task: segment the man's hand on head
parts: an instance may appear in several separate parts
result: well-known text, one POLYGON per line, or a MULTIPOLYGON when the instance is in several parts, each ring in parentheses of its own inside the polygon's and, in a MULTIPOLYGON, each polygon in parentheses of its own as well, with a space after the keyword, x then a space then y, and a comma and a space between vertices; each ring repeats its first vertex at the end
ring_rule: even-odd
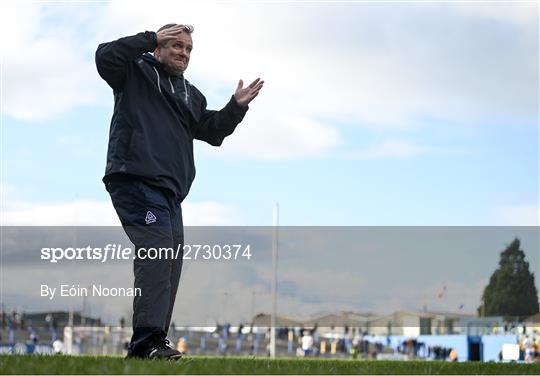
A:
POLYGON ((243 80, 240 80, 237 87, 235 92, 234 97, 239 106, 245 107, 258 95, 263 86, 264 81, 259 78, 255 79, 250 85, 245 88, 243 86, 243 80))
POLYGON ((183 25, 176 25, 169 28, 167 28, 156 33, 158 46, 162 46, 166 44, 168 42, 177 38, 180 33, 185 32, 185 26, 183 25))

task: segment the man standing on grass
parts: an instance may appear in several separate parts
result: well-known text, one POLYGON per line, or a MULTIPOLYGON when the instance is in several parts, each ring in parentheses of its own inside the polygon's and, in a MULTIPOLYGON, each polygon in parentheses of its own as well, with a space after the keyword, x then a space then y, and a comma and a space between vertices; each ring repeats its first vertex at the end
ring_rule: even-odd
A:
POLYGON ((135 288, 140 288, 141 294, 133 299, 133 333, 127 357, 175 359, 182 355, 170 345, 166 337, 170 323, 182 266, 182 254, 172 259, 147 259, 144 250, 150 248, 171 248, 175 250, 184 242, 181 203, 187 195, 195 175, 192 140, 197 139, 218 147, 243 119, 249 104, 259 93, 264 83, 258 78, 245 88, 241 79, 229 102, 219 111, 208 110, 205 98, 199 90, 185 79, 183 74, 188 65, 193 45, 191 35, 194 27, 186 25, 167 24, 155 32, 144 32, 107 43, 100 44, 96 52, 96 63, 98 72, 114 91, 115 104, 110 129, 106 171, 103 179, 124 229, 137 250, 134 266, 135 288))

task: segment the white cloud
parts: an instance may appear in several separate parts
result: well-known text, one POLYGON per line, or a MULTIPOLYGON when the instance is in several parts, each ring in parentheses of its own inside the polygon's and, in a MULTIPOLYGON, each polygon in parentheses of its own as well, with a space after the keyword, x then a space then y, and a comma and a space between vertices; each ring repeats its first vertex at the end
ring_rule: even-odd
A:
POLYGON ((418 155, 423 153, 425 149, 419 146, 409 142, 401 140, 387 140, 373 148, 366 150, 365 156, 369 158, 388 157, 409 157, 418 155))
POLYGON ((82 138, 76 135, 60 135, 62 136, 58 137, 57 142, 59 145, 66 146, 78 147, 84 144, 82 138))
MULTIPOLYGON (((380 247, 364 253, 364 249, 373 247, 369 238, 366 247, 360 243, 348 253, 328 252, 340 247, 339 242, 332 248, 314 246, 313 238, 324 237, 328 240, 343 238, 346 233, 336 229, 326 232, 327 228, 319 228, 311 239, 300 229, 295 231, 296 238, 302 239, 303 249, 281 247, 278 274, 279 287, 278 308, 280 313, 294 317, 304 317, 322 311, 349 310, 380 313, 389 313, 396 310, 417 310, 426 305, 429 310, 456 311, 462 303, 464 312, 473 313, 478 305, 481 294, 496 263, 500 244, 515 230, 477 229, 477 235, 470 237, 470 230, 435 230, 435 243, 431 243, 431 236, 422 229, 399 231, 373 233, 376 229, 366 230, 380 247), (445 240, 444 247, 438 249, 431 245, 445 240), (426 241, 422 245, 414 240, 419 235, 426 241), (419 267, 425 269, 420 277, 414 273, 419 267), (461 266, 459 261, 468 258, 470 262, 461 266), (438 298, 443 286, 447 287, 443 295, 438 298)), ((272 274, 271 260, 266 256, 270 253, 264 242, 254 249, 252 260, 185 261, 175 312, 175 323, 211 324, 228 321, 234 323, 250 318, 252 313, 269 312, 271 308, 270 290, 272 274)), ((91 263, 82 268, 73 268, 74 263, 44 264, 33 253, 36 247, 27 246, 22 248, 30 252, 18 260, 9 259, 8 276, 16 276, 25 268, 28 276, 21 286, 11 285, 6 291, 7 295, 20 294, 13 301, 32 307, 41 303, 34 296, 38 293, 35 288, 37 279, 49 283, 101 283, 112 286, 130 285, 132 276, 131 263, 105 264, 91 263), (51 267, 55 268, 56 273, 42 273, 51 267)), ((125 312, 120 300, 109 301, 95 298, 91 303, 95 313, 102 310, 117 318, 125 312)), ((535 231, 522 230, 523 249, 537 244, 535 231)), ((216 239, 204 229, 201 233, 206 239, 216 239)), ((239 229, 248 240, 251 234, 239 229)), ((364 235, 356 233, 358 239, 365 239, 364 235)), ((39 236, 36 244, 46 240, 39 236)), ((18 248, 12 247, 12 256, 18 248)), ((58 300, 56 307, 64 303, 58 300)))
POLYGON ((464 283, 457 280, 444 283, 440 285, 435 284, 431 281, 420 286, 413 286, 406 284, 397 284, 387 289, 383 297, 379 299, 374 299, 374 311, 384 313, 405 310, 421 310, 424 306, 430 311, 458 312, 475 314, 481 298, 484 289, 487 283, 486 279, 479 279, 473 283, 464 283), (442 293, 442 287, 447 286, 446 292, 442 293), (463 305, 462 309, 458 308, 463 305))
MULTIPOLYGON (((429 310, 458 312, 461 304, 463 313, 474 313, 479 302, 486 280, 480 278, 473 283, 460 282, 456 279, 444 283, 448 288, 441 298, 437 296, 443 284, 438 285, 436 280, 430 280, 418 285, 418 281, 407 279, 407 270, 403 269, 397 274, 387 275, 381 273, 367 277, 339 270, 327 268, 313 269, 313 265, 298 264, 293 267, 281 264, 278 270, 279 289, 278 294, 278 309, 280 314, 299 319, 306 318, 323 311, 332 312, 347 310, 385 314, 401 310, 420 310, 425 305, 429 310)), ((182 298, 175 313, 177 322, 204 324, 228 321, 237 322, 245 319, 254 313, 271 311, 271 297, 270 290, 272 274, 270 262, 248 266, 201 263, 188 263, 184 272, 179 293, 182 298), (256 279, 247 272, 252 266, 256 271, 256 279)))
POLYGON ((480 18, 505 23, 511 23, 515 26, 525 28, 538 27, 538 4, 534 2, 523 2, 519 4, 508 2, 472 3, 460 3, 452 4, 452 8, 456 11, 474 19, 480 18))
POLYGON ((176 322, 213 325, 217 322, 248 320, 252 311, 259 312, 263 310, 268 310, 270 297, 269 291, 270 281, 265 284, 245 280, 246 272, 251 269, 249 265, 244 266, 217 262, 212 264, 205 262, 191 262, 187 261, 184 265, 179 291, 180 299, 174 313, 176 322))
POLYGON ((201 202, 189 203, 189 202, 182 205, 184 225, 191 226, 222 226, 243 225, 247 225, 247 220, 242 211, 238 206, 231 204, 227 204, 216 202, 201 202))
POLYGON ((427 155, 453 155, 465 152, 466 151, 455 148, 447 148, 427 146, 423 146, 413 141, 402 139, 388 139, 367 148, 342 153, 342 156, 346 158, 372 159, 387 158, 408 158, 427 155))
MULTIPOLYGON (((3 289, 4 304, 8 307, 22 307, 26 310, 32 311, 41 310, 66 310, 73 307, 80 307, 81 297, 60 297, 59 289, 61 284, 74 285, 85 287, 101 284, 106 287, 131 287, 133 283, 131 260, 121 263, 99 262, 84 264, 77 264, 76 268, 68 263, 52 264, 39 260, 39 256, 34 258, 42 262, 38 264, 32 263, 13 263, 8 266, 4 263, 2 281, 16 280, 18 284, 12 284, 3 289), (41 283, 58 289, 55 298, 51 299, 40 296, 40 287, 41 283), (20 278, 23 274, 26 278, 20 278)), ((132 305, 132 298, 126 297, 94 297, 90 295, 87 299, 87 314, 98 316, 112 323, 117 323, 119 318, 127 312, 132 305)))
MULTIPOLYGON (((121 0, 107 4, 102 32, 110 38, 132 33, 171 21, 168 14, 180 14, 179 22, 193 23, 196 28, 194 36, 195 47, 187 76, 205 92, 214 108, 222 105, 224 93, 232 93, 238 78, 246 80, 259 76, 266 80, 265 88, 254 102, 241 129, 224 147, 223 154, 268 159, 314 156, 336 151, 343 141, 335 121, 368 128, 377 132, 413 130, 431 126, 424 118, 442 119, 459 124, 478 124, 495 119, 510 119, 514 122, 536 119, 536 28, 527 12, 531 8, 514 4, 495 10, 480 6, 470 11, 444 4, 386 6, 369 4, 352 4, 333 7, 326 4, 304 4, 286 5, 287 13, 283 12, 283 4, 259 4, 250 7, 244 4, 188 3, 160 3, 169 13, 148 15, 145 7, 127 6, 121 0), (339 27, 323 28, 331 19, 340 19, 339 27), (486 24, 485 19, 497 18, 497 23, 486 24)), ((374 150, 365 151, 369 157, 384 156, 399 157, 437 152, 437 148, 397 144, 391 140, 374 150)))
POLYGON ((510 226, 540 226, 540 210, 538 206, 534 204, 525 205, 502 206, 495 209, 495 220, 497 225, 510 226))
MULTIPOLYGON (((8 226, 121 226, 118 217, 110 201, 83 200, 55 203, 43 203, 13 202, 7 203, 4 199, 4 206, 2 214, 3 225, 8 226)), ((233 205, 214 202, 183 203, 183 218, 185 226, 212 226, 245 224, 245 219, 240 209, 233 205)))
POLYGON ((204 144, 200 147, 208 154, 218 156, 230 156, 268 160, 291 159, 298 157, 312 157, 339 145, 341 141, 340 133, 330 126, 313 120, 308 117, 286 117, 271 113, 271 102, 265 102, 260 109, 254 110, 246 115, 245 123, 239 126, 232 137, 227 138, 219 150, 204 144))
MULTIPOLYGON (((294 287, 289 291, 281 292, 285 296, 300 296, 307 300, 331 301, 335 304, 344 304, 355 305, 362 301, 371 287, 368 280, 361 275, 342 270, 322 267, 315 270, 306 266, 296 266, 282 265, 278 271, 280 284, 290 284, 294 287)), ((271 279, 270 269, 260 270, 261 275, 271 279)))
POLYGON ((57 203, 10 203, 6 205, 2 213, 3 217, 3 224, 7 226, 69 226, 84 225, 107 226, 120 225, 113 207, 109 202, 85 200, 78 200, 76 201, 57 203))
MULTIPOLYGON (((252 313, 271 312, 271 269, 270 260, 265 263, 254 264, 248 261, 249 265, 218 263, 210 264, 202 262, 187 263, 183 274, 179 293, 182 298, 175 313, 178 322, 189 322, 199 324, 212 324, 225 321, 236 322, 250 318, 252 313)), ((292 286, 288 291, 279 291, 278 304, 279 313, 297 318, 306 318, 315 313, 326 310, 332 311, 357 308, 366 297, 365 292, 369 287, 362 277, 345 272, 327 269, 315 272, 304 265, 299 265, 295 268, 279 267, 278 278, 280 286, 292 286)))
MULTIPOLYGON (((76 8, 31 4, 4 6, 2 42, 10 53, 4 56, 5 113, 19 119, 34 120, 65 112, 77 105, 110 101, 106 85, 100 80, 93 65, 92 56, 98 43, 145 30, 173 21, 192 23, 196 28, 194 36, 195 47, 187 76, 207 95, 212 108, 220 107, 233 91, 238 78, 248 80, 261 75, 267 82, 237 134, 226 143, 223 154, 252 158, 275 159, 322 155, 339 147, 343 141, 336 122, 369 128, 373 131, 415 130, 427 126, 425 118, 445 119, 459 124, 480 123, 494 119, 510 119, 513 123, 536 118, 537 87, 536 18, 536 5, 526 4, 402 4, 398 6, 373 4, 262 4, 198 2, 156 2, 154 6, 166 12, 148 12, 147 4, 140 2, 113 1, 99 5, 81 5, 76 8), (60 20, 53 28, 47 23, 60 20)), ((367 154, 401 157, 418 153, 418 147, 388 142, 367 154)), ((432 150, 427 146, 421 152, 425 154, 432 150)))
POLYGON ((44 8, 35 3, 2 2, 2 22, 1 37, 3 52, 3 105, 4 113, 16 119, 27 121, 39 120, 64 113, 79 105, 97 103, 100 86, 96 79, 96 71, 91 60, 84 57, 85 52, 77 41, 78 36, 71 23, 51 26, 44 32, 46 20, 44 8))
POLYGON ((5 182, 0 182, 0 194, 2 198, 8 196, 6 195, 12 196, 16 194, 16 188, 14 185, 3 183, 5 182))

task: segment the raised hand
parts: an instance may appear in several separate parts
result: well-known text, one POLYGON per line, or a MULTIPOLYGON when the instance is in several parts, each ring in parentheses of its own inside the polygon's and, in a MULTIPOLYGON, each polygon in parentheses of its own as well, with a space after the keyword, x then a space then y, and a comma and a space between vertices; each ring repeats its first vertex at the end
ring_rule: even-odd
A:
POLYGON ((166 44, 168 41, 176 39, 178 35, 185 31, 185 26, 183 25, 176 25, 169 28, 167 28, 156 33, 158 46, 162 46, 166 44))
POLYGON ((244 107, 248 105, 259 93, 259 92, 263 86, 264 81, 259 78, 255 79, 250 85, 245 88, 243 86, 243 80, 240 79, 234 95, 236 101, 240 106, 244 107))

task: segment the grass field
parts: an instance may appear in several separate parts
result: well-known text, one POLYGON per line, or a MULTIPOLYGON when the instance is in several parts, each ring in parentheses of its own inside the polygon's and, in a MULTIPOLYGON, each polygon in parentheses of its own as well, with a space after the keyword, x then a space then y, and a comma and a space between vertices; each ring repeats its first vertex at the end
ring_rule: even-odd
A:
POLYGON ((218 357, 187 357, 175 362, 155 360, 150 361, 140 360, 127 360, 117 357, 101 357, 83 356, 79 357, 23 355, 0 355, 0 374, 7 374, 540 374, 540 364, 505 364, 472 362, 456 363, 429 361, 382 361, 307 359, 285 359, 218 357))

